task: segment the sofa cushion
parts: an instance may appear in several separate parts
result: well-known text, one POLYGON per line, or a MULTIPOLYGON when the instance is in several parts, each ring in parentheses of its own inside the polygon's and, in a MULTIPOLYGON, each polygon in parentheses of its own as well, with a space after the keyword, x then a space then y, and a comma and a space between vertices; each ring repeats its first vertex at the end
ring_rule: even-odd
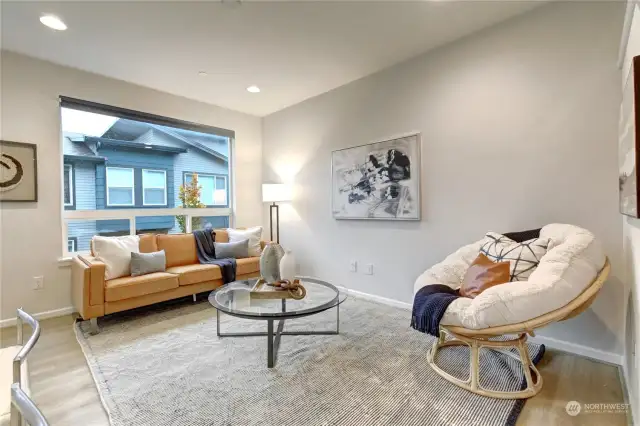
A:
POLYGON ((465 274, 459 292, 462 297, 474 298, 487 289, 493 286, 508 283, 510 276, 510 263, 507 261, 494 263, 484 254, 480 253, 476 259, 471 264, 465 274))
MULTIPOLYGON (((479 329, 519 323, 530 320, 563 307, 573 300, 590 285, 606 263, 606 257, 600 244, 592 233, 576 226, 563 224, 551 224, 542 228, 540 237, 550 239, 549 249, 526 282, 517 282, 491 287, 474 299, 459 298, 450 304, 441 320, 442 325, 461 326, 470 329, 479 329)), ((426 285, 440 283, 456 288, 460 284, 465 271, 477 255, 479 249, 485 241, 484 239, 463 247, 426 271, 416 280, 414 288, 415 292, 426 285)))
POLYGON ((519 243, 510 239, 503 235, 493 232, 488 232, 480 250, 483 253, 492 261, 497 262, 510 261, 510 277, 509 281, 526 281, 537 267, 541 259, 547 252, 550 242, 549 238, 536 238, 524 241, 519 243))
POLYGON ((179 285, 182 286, 194 284, 208 281, 219 280, 222 276, 220 267, 216 265, 198 264, 192 265, 177 266, 166 269, 168 273, 176 274, 179 278, 179 285))
POLYGON ((131 252, 139 252, 139 236, 126 236, 110 237, 98 236, 94 236, 92 240, 97 259, 105 264, 105 279, 109 280, 130 275, 131 252))
POLYGON ((150 253, 131 253, 131 276, 135 277, 136 276, 144 275, 156 272, 165 272, 166 268, 166 258, 164 250, 150 253))
POLYGON ((216 242, 224 243, 228 243, 229 241, 229 235, 226 229, 214 229, 215 241, 216 242))
POLYGON ((249 256, 260 256, 262 251, 260 242, 262 234, 262 226, 257 226, 245 230, 228 228, 227 231, 229 239, 229 242, 238 242, 247 239, 249 240, 249 256))
POLYGON ((236 259, 237 264, 236 275, 244 275, 248 274, 260 272, 260 264, 259 266, 260 258, 258 257, 249 257, 251 258, 236 259))
POLYGON ((140 238, 139 245, 139 249, 140 253, 151 253, 159 251, 157 245, 156 234, 140 234, 139 237, 140 238))
POLYGON ((177 266, 198 264, 198 260, 197 255, 195 241, 193 234, 178 234, 168 235, 160 234, 156 236, 157 242, 158 250, 164 250, 166 255, 166 264, 167 268, 177 266))
POLYGON ((248 247, 249 239, 238 242, 228 243, 214 242, 215 253, 215 257, 218 259, 231 258, 236 259, 249 258, 248 247))
POLYGON ((159 292, 179 287, 178 276, 176 275, 164 272, 157 272, 149 274, 135 277, 124 277, 106 281, 105 286, 105 300, 109 302, 131 298, 159 292))

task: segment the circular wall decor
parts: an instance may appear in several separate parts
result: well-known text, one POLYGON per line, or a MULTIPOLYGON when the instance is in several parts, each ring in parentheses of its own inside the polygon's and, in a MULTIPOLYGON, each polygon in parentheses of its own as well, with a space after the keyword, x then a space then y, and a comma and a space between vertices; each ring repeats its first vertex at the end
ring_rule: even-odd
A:
POLYGON ((0 154, 0 167, 7 170, 2 175, 2 180, 0 180, 0 192, 8 191, 19 185, 22 181, 24 173, 22 164, 13 156, 6 154, 0 154), (5 173, 10 178, 5 179, 5 173))

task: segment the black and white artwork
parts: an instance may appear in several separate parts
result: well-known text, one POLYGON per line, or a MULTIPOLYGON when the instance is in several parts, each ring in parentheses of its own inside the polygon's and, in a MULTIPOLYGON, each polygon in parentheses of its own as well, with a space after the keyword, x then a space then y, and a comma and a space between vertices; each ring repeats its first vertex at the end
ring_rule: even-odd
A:
POLYGON ((416 220, 420 220, 420 134, 413 134, 380 142, 334 151, 332 155, 332 203, 333 217, 339 219, 416 220))
POLYGON ((37 201, 37 155, 36 146, 32 144, 4 141, 0 141, 0 201, 19 201, 30 202, 37 201))

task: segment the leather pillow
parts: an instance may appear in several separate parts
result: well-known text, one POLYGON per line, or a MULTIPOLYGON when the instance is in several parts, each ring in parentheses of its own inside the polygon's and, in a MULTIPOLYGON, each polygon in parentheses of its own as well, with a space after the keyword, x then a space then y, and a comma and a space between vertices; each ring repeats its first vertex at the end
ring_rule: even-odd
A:
POLYGON ((464 297, 473 298, 480 294, 487 289, 493 286, 509 282, 510 276, 510 265, 509 261, 494 263, 485 255, 481 252, 472 263, 466 272, 461 286, 459 290, 460 295, 464 297))

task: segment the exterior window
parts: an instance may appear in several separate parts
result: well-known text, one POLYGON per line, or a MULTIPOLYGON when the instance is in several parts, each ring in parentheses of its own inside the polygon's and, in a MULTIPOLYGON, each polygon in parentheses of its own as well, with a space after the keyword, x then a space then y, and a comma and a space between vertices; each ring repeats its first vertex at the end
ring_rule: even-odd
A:
POLYGON ((165 206, 167 203, 166 171, 162 170, 142 170, 143 200, 143 206, 165 206))
POLYGON ((147 233, 167 234, 186 233, 209 227, 228 227, 233 225, 230 194, 234 193, 230 182, 233 132, 128 110, 61 97, 62 159, 62 225, 66 235, 60 239, 60 250, 67 255, 90 251, 92 237, 99 235, 108 236, 131 235, 147 233), (198 171, 205 171, 199 178, 199 198, 185 186, 198 171))
POLYGON ((63 175, 64 183, 63 193, 64 201, 64 207, 74 206, 74 199, 73 176, 73 169, 71 165, 65 163, 64 168, 64 177, 63 175))
MULTIPOLYGON (((201 189, 200 198, 200 202, 207 206, 223 206, 227 205, 228 196, 227 191, 227 176, 220 176, 197 173, 198 179, 198 183, 201 189)), ((185 173, 185 183, 190 183, 192 178, 193 173, 185 173)))
POLYGON ((134 169, 130 168, 106 167, 106 174, 107 200, 107 206, 131 206, 135 205, 134 188, 134 169))
POLYGON ((227 205, 227 181, 225 176, 219 176, 215 178, 214 203, 214 205, 227 205))
POLYGON ((77 251, 77 238, 68 238, 67 241, 67 249, 69 253, 72 253, 77 251))

